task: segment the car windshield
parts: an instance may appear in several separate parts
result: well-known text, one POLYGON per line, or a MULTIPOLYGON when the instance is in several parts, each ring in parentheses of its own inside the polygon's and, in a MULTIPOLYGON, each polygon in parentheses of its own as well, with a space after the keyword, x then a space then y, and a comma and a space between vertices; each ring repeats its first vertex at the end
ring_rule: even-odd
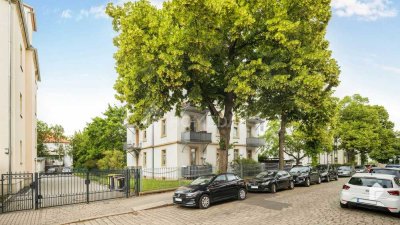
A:
POLYGON ((367 187, 386 188, 393 188, 393 186, 392 181, 385 179, 373 178, 367 177, 369 178, 363 177, 354 177, 350 179, 349 184, 354 185, 367 187))
POLYGON ((192 182, 190 185, 201 185, 208 184, 214 177, 214 175, 204 175, 206 176, 201 176, 196 179, 193 181, 192 182))
POLYGON ((328 168, 328 166, 326 165, 319 165, 318 164, 317 169, 322 171, 323 170, 327 170, 328 168))
POLYGON ((307 172, 309 171, 309 167, 295 167, 291 169, 290 172, 292 173, 296 173, 301 172, 299 173, 303 172, 307 172))
POLYGON ((386 169, 373 169, 372 173, 383 174, 396 175, 396 176, 398 175, 398 171, 394 170, 386 169))
POLYGON ((274 177, 277 173, 277 171, 264 171, 266 172, 262 172, 257 175, 256 178, 261 178, 274 177))
POLYGON ((349 171, 350 171, 350 167, 346 166, 342 166, 338 168, 338 170, 349 171))

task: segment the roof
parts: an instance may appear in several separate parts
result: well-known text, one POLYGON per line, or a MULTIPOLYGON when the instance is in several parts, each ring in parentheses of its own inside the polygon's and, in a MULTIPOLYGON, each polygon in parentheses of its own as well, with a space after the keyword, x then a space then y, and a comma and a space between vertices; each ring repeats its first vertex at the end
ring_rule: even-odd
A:
POLYGON ((52 136, 47 136, 43 142, 44 143, 60 143, 69 144, 70 142, 69 140, 65 138, 61 138, 60 140, 55 140, 57 139, 52 136))
POLYGON ((377 178, 388 179, 392 179, 397 176, 393 175, 383 174, 371 173, 357 173, 352 176, 354 177, 366 177, 366 178, 370 177, 377 178))
POLYGON ((33 47, 29 40, 28 31, 24 8, 30 9, 30 13, 29 13, 32 25, 32 30, 37 32, 36 19, 34 8, 24 3, 20 0, 11 1, 16 4, 17 8, 18 14, 22 22, 22 31, 27 50, 30 50, 34 52, 34 61, 36 68, 37 81, 41 81, 40 71, 39 66, 38 58, 37 49, 33 47))

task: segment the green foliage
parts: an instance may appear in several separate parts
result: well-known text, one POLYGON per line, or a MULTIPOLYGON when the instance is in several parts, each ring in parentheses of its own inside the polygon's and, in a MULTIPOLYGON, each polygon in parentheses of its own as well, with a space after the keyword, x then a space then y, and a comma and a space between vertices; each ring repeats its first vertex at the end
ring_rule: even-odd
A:
POLYGON ((104 157, 97 162, 97 167, 100 169, 120 169, 125 167, 125 153, 121 151, 115 150, 106 150, 108 151, 104 151, 103 154, 104 157))
POLYGON ((278 156, 278 152, 279 144, 278 139, 279 125, 279 121, 277 120, 271 120, 269 121, 268 121, 266 126, 267 128, 264 135, 265 140, 265 144, 263 147, 261 154, 259 154, 259 161, 262 161, 263 158, 276 157, 278 156))
POLYGON ((50 135, 50 131, 51 131, 47 123, 44 122, 40 120, 38 120, 37 123, 37 156, 39 157, 43 157, 48 155, 48 151, 47 147, 44 143, 45 139, 50 135))
MULTIPOLYGON (((123 145, 126 139, 126 129, 124 125, 124 121, 126 117, 126 109, 123 107, 111 106, 109 105, 107 109, 103 114, 103 117, 96 117, 80 132, 76 132, 72 138, 71 142, 75 168, 82 168, 93 169, 98 168, 98 161, 103 158, 106 151, 113 150, 123 153, 123 145)), ((126 163, 123 159, 121 163, 126 163)))
POLYGON ((340 107, 338 133, 341 148, 346 150, 350 156, 350 161, 354 161, 355 154, 360 153, 363 161, 362 163, 365 163, 367 158, 367 153, 371 158, 380 162, 388 162, 388 160, 396 155, 396 136, 394 130, 394 124, 389 120, 389 116, 385 108, 381 106, 370 105, 368 99, 358 95, 346 96, 340 103, 340 107))

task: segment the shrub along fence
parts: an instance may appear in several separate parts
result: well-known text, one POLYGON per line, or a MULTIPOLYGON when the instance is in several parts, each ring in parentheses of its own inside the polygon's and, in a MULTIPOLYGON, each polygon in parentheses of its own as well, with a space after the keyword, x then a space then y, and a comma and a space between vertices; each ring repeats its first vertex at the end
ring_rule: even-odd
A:
MULTIPOLYGON (((126 198, 144 193, 173 190, 181 186, 190 184, 192 181, 202 175, 214 174, 218 173, 217 168, 210 165, 203 165, 199 166, 176 167, 160 168, 131 168, 115 170, 95 170, 91 171, 83 170, 76 170, 66 173, 23 173, 1 174, 1 192, 0 201, 1 213, 21 210, 38 209, 48 207, 72 204, 85 203, 117 198, 126 198)), ((277 169, 277 167, 262 163, 254 163, 250 164, 233 164, 229 166, 228 172, 232 172, 247 180, 266 170, 277 169)))

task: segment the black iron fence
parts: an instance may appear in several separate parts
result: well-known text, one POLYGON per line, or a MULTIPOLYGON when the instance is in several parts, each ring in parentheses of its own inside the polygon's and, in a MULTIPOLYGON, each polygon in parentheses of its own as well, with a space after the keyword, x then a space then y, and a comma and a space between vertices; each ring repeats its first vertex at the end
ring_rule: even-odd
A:
MULTIPOLYGON (((199 166, 174 167, 158 168, 134 168, 115 170, 82 171, 76 170, 66 173, 23 173, 1 174, 1 194, 0 199, 1 213, 21 210, 36 209, 64 205, 83 203, 88 203, 96 201, 119 198, 126 198, 137 195, 140 193, 173 190, 180 186, 188 185, 195 179, 202 175, 214 174, 218 173, 217 168, 210 165, 203 165, 199 166)), ((228 171, 235 173, 246 180, 254 177, 259 173, 268 170, 278 169, 276 165, 271 165, 263 163, 254 163, 252 164, 234 164, 229 166, 228 171)))

